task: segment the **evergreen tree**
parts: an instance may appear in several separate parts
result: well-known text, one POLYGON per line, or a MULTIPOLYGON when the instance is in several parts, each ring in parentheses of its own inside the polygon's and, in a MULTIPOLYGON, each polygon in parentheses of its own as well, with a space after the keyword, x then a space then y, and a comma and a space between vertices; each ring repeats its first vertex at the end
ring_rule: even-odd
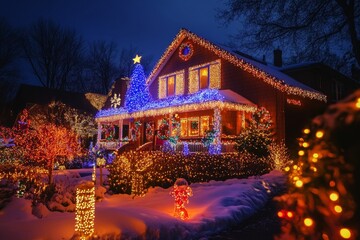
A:
POLYGON ((236 141, 235 149, 239 152, 243 153, 245 152, 259 158, 263 157, 267 157, 269 155, 269 151, 268 146, 273 142, 272 135, 273 137, 272 128, 272 122, 271 117, 269 111, 262 107, 257 109, 252 116, 251 120, 249 122, 247 127, 241 132, 236 141))
POLYGON ((148 87, 146 83, 146 78, 143 67, 140 63, 140 58, 142 57, 137 56, 134 58, 134 62, 135 66, 131 76, 130 85, 127 91, 125 101, 125 107, 129 112, 133 112, 134 111, 139 110, 144 106, 151 100, 151 96, 148 87))

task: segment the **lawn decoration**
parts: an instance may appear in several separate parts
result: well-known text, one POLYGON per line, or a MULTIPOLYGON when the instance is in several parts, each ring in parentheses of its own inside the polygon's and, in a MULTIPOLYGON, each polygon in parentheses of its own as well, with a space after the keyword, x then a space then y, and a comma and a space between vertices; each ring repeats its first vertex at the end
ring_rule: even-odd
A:
POLYGON ((176 198, 175 199, 174 216, 181 219, 181 220, 185 220, 189 218, 188 212, 187 211, 184 204, 189 203, 189 202, 188 198, 193 195, 192 190, 188 185, 188 183, 184 178, 181 178, 177 179, 174 185, 173 191, 170 193, 172 197, 176 198))

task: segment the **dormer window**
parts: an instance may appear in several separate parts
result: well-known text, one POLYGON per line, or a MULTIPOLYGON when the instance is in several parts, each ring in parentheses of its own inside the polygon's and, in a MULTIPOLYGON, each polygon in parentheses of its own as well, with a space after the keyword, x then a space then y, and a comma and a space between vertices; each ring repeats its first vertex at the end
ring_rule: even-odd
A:
POLYGON ((167 77, 167 96, 171 96, 175 95, 175 76, 171 76, 167 77))
POLYGON ((209 68, 208 66, 206 67, 200 68, 199 72, 200 76, 199 75, 200 83, 200 89, 207 89, 209 86, 209 68))
POLYGON ((200 90, 205 89, 211 88, 212 89, 219 89, 221 86, 221 61, 219 58, 218 60, 211 62, 203 64, 189 68, 189 94, 194 93, 200 90))
POLYGON ((186 71, 182 70, 180 71, 162 76, 159 77, 159 90, 158 94, 159 98, 160 99, 177 95, 183 95, 184 93, 184 88, 185 84, 184 79, 185 72, 186 71))

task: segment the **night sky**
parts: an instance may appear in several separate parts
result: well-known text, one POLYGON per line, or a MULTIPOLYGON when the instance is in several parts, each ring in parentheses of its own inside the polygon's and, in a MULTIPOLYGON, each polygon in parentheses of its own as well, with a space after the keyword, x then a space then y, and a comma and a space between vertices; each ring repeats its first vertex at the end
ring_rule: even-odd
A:
POLYGON ((69 27, 76 30, 83 38, 86 41, 102 40, 116 42, 118 49, 134 47, 140 50, 139 54, 147 56, 153 56, 153 61, 157 61, 181 28, 185 28, 215 43, 227 43, 229 40, 229 35, 234 32, 234 25, 225 27, 216 20, 216 8, 223 8, 223 1, 219 0, 178 0, 174 1, 166 0, 147 1, 143 0, 133 1, 107 0, 103 1, 97 0, 6 0, 1 0, 0 7, 0 16, 5 17, 10 24, 15 27, 24 27, 37 21, 39 18, 50 19, 60 24, 65 27, 69 27))

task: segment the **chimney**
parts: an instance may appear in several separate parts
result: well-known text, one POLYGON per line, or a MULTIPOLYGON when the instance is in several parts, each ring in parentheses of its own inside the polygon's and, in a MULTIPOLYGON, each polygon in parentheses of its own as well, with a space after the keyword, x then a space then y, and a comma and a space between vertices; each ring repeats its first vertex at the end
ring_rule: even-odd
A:
POLYGON ((282 67, 282 51, 280 49, 276 49, 273 51, 274 57, 274 65, 277 67, 282 67))

